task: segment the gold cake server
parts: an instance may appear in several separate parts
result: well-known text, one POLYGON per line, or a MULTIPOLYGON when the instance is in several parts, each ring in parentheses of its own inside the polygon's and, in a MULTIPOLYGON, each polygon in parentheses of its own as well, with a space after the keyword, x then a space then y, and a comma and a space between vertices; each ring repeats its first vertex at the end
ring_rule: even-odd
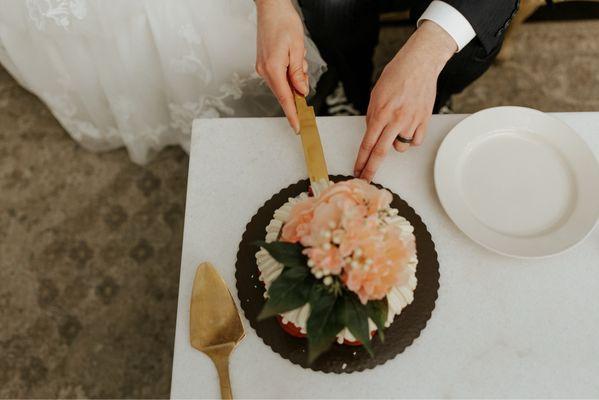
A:
POLYGON ((300 125, 300 135, 309 177, 313 189, 316 195, 320 188, 327 186, 329 181, 328 172, 319 133, 317 128, 314 110, 312 106, 308 106, 305 98, 297 93, 294 93, 296 107, 300 125))
POLYGON ((232 351, 245 335, 244 328, 238 311, 230 292, 225 283, 214 267, 209 262, 203 262, 197 269, 193 284, 190 313, 190 337, 191 345, 198 350, 203 352, 211 358, 217 369, 220 382, 221 398, 226 399, 232 399, 232 394, 229 376, 229 356, 232 351))

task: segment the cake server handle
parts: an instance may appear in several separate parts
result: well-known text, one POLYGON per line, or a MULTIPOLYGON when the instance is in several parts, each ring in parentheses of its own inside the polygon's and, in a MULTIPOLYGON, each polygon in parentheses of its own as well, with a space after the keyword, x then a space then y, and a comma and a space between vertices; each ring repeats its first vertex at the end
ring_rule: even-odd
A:
POLYGON ((213 347, 208 351, 206 353, 212 360, 217 370, 219 376, 221 396, 222 399, 232 399, 232 393, 229 372, 229 358, 230 354, 235 347, 235 343, 225 343, 225 344, 213 347))

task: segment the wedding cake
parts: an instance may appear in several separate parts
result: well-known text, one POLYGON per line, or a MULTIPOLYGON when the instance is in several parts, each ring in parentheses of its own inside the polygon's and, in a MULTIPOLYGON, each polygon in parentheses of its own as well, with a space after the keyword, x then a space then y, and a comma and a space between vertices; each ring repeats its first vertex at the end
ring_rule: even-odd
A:
POLYGON ((358 178, 327 185, 317 191, 317 197, 306 192, 290 199, 276 211, 266 229, 265 239, 256 255, 259 277, 266 287, 265 296, 267 300, 259 318, 276 317, 285 331, 293 336, 308 337, 310 359, 314 360, 334 342, 349 345, 362 345, 371 353, 370 340, 375 333, 384 341, 384 329, 392 324, 395 317, 412 301, 417 282, 416 276, 417 260, 413 226, 390 205, 393 196, 386 190, 377 188, 358 178))

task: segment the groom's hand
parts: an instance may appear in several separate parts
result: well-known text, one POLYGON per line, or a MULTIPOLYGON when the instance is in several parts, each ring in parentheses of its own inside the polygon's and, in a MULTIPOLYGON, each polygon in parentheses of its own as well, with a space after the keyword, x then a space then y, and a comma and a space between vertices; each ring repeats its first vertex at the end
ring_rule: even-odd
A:
POLYGON ((367 129, 360 147, 354 169, 355 176, 371 181, 389 150, 393 147, 401 153, 409 148, 410 144, 402 143, 396 139, 398 135, 407 140, 412 140, 411 145, 417 146, 422 143, 432 111, 435 99, 437 79, 440 72, 457 49, 457 45, 453 38, 434 22, 424 21, 392 60, 384 69, 372 92, 366 118, 367 129))
POLYGON ((292 88, 307 96, 309 90, 307 72, 308 65, 305 59, 304 34, 303 24, 297 12, 289 0, 256 0, 258 16, 257 43, 257 53, 256 70, 259 75, 263 77, 277 98, 291 126, 295 131, 299 132, 299 122, 296 111, 292 88))

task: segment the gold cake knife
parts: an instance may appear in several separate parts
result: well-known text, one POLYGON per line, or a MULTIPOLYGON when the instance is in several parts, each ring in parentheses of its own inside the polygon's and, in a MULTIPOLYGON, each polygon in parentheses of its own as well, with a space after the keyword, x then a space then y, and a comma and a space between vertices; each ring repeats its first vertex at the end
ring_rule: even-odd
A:
POLYGON ((314 110, 312 106, 308 106, 305 98, 297 93, 294 93, 296 107, 300 125, 300 134, 309 177, 315 195, 322 188, 327 186, 329 181, 328 172, 323 150, 316 122, 314 110))
POLYGON ((217 369, 220 382, 221 395, 223 399, 232 399, 232 394, 229 376, 229 356, 232 351, 245 335, 244 328, 239 313, 232 297, 225 283, 214 267, 210 263, 206 262, 198 266, 193 285, 190 312, 190 337, 191 345, 198 350, 203 352, 211 358, 217 369))

